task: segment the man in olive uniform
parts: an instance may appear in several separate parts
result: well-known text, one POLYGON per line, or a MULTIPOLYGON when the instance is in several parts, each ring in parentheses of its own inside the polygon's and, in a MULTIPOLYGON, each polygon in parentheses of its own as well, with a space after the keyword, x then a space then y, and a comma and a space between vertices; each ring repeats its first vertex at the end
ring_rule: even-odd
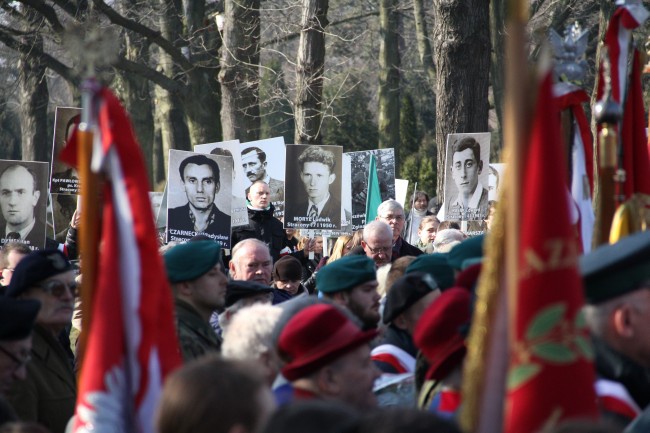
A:
POLYGON ((66 328, 71 323, 76 293, 75 271, 65 256, 59 250, 40 250, 32 253, 23 258, 15 268, 10 284, 5 292, 7 297, 40 301, 41 307, 37 315, 32 338, 31 361, 27 366, 27 376, 25 381, 14 383, 7 395, 8 400, 22 421, 33 421, 44 425, 53 433, 63 433, 69 420, 74 414, 77 392, 76 380, 73 368, 73 355, 68 344, 62 344, 62 340, 67 340, 66 328))
POLYGON ((586 291, 587 305, 584 310, 586 321, 593 338, 595 353, 595 365, 597 374, 596 391, 601 410, 606 418, 623 426, 638 416, 650 403, 650 232, 640 232, 624 238, 615 244, 601 247, 582 257, 580 265, 586 291))
POLYGON ((175 299, 176 322, 179 341, 183 358, 186 362, 206 354, 219 351, 221 343, 209 322, 210 317, 214 311, 220 311, 224 308, 225 302, 227 280, 221 260, 221 249, 218 243, 211 240, 197 240, 175 246, 166 252, 163 257, 175 299))

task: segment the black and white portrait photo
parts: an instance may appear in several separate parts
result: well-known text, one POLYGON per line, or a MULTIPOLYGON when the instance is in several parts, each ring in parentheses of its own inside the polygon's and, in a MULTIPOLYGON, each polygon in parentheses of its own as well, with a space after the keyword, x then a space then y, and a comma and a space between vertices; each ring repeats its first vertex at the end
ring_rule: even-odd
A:
POLYGON ((269 186, 271 203, 275 209, 273 213, 276 218, 282 218, 284 214, 285 202, 285 145, 283 137, 274 138, 243 143, 240 143, 240 155, 242 168, 247 182, 245 189, 246 196, 248 195, 250 186, 255 182, 260 181, 264 182, 269 186))
POLYGON ((49 164, 44 162, 30 162, 6 160, 0 160, 0 208, 1 212, 0 225, 0 243, 4 244, 13 241, 20 241, 27 244, 34 250, 43 248, 45 244, 46 223, 47 191, 47 184, 49 164))
POLYGON ((287 145, 286 194, 284 228, 295 228, 329 230, 341 230, 342 210, 341 201, 342 146, 296 145, 287 145))
POLYGON ((50 192, 53 194, 73 194, 75 195, 79 193, 79 178, 76 170, 59 161, 58 156, 75 128, 80 123, 81 117, 81 109, 68 107, 56 107, 52 157, 52 172, 50 182, 50 192))
POLYGON ((382 201, 395 197, 395 153, 393 148, 345 153, 351 158, 351 187, 352 209, 352 230, 355 231, 364 227, 366 223, 365 218, 366 205, 370 159, 371 154, 375 156, 377 173, 382 201))
POLYGON ((197 235, 204 235, 218 242, 225 248, 230 248, 230 213, 232 178, 232 164, 228 158, 219 156, 174 150, 169 151, 167 231, 167 241, 186 241, 197 235))
POLYGON ((488 181, 489 167, 490 133, 472 133, 470 134, 448 134, 445 176, 444 214, 443 219, 457 221, 470 221, 483 220, 487 216, 489 196, 488 181))

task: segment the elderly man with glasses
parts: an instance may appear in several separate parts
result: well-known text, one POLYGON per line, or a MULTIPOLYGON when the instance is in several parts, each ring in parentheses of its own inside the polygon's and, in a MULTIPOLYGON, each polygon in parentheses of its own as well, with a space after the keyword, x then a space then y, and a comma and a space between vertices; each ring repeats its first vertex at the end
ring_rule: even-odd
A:
POLYGON ((378 208, 376 220, 384 222, 389 225, 393 232, 392 241, 392 255, 390 260, 394 261, 401 257, 408 256, 418 256, 423 253, 420 249, 410 244, 403 239, 402 235, 406 221, 404 210, 401 204, 395 200, 390 199, 381 203, 378 208))
POLYGON ((44 425, 53 433, 63 433, 67 423, 74 413, 76 394, 76 383, 73 368, 73 357, 69 347, 65 347, 60 341, 65 339, 65 330, 71 321, 76 293, 75 272, 71 264, 62 253, 56 250, 42 250, 31 253, 18 263, 6 292, 7 297, 39 301, 41 305, 34 328, 31 355, 32 361, 27 366, 27 379, 23 382, 14 384, 6 397, 21 420, 37 422, 44 425))

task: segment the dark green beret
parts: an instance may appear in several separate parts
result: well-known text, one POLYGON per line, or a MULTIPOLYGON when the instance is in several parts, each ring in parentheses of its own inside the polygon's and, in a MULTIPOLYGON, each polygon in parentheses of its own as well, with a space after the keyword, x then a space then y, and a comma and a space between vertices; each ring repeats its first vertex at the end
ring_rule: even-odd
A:
POLYGON ((480 235, 465 240, 451 249, 448 254, 448 263, 453 269, 460 270, 462 269, 462 265, 465 260, 482 257, 483 255, 483 249, 484 235, 480 235))
POLYGON ((587 302, 591 304, 598 304, 642 288, 644 282, 650 282, 650 231, 629 235, 613 245, 604 245, 585 255, 580 260, 580 269, 583 280, 587 302))
POLYGON ((169 282, 174 283, 193 280, 205 274, 217 264, 221 258, 221 250, 220 245, 212 240, 198 240, 177 245, 164 253, 163 257, 168 276, 169 282))
POLYGON ((332 293, 349 290, 355 287, 370 281, 376 280, 376 275, 375 262, 366 256, 355 255, 353 256, 345 256, 323 267, 316 275, 316 286, 319 291, 323 293, 332 293))
POLYGON ((443 290, 454 285, 454 274, 453 270, 448 263, 448 253, 434 253, 432 254, 424 254, 419 256, 413 261, 409 265, 405 270, 405 274, 409 274, 415 272, 425 272, 432 276, 437 283, 440 289, 443 290))
POLYGON ((39 310, 41 305, 40 301, 32 300, 18 300, 11 298, 0 296, 0 341, 11 341, 20 340, 26 338, 30 335, 39 310))

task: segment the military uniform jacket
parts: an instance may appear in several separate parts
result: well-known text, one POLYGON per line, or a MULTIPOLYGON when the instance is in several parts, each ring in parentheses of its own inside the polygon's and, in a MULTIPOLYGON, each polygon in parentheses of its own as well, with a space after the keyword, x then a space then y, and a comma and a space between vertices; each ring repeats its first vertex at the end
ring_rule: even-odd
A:
POLYGON ((27 366, 27 379, 23 381, 16 381, 8 396, 8 400, 22 421, 32 421, 40 423, 47 427, 52 433, 64 433, 66 425, 74 413, 76 398, 76 380, 70 360, 64 349, 56 338, 49 332, 40 326, 36 324, 34 328, 31 354, 33 359, 27 366))
POLYGON ((209 353, 217 353, 220 351, 221 343, 213 328, 201 318, 197 311, 188 303, 178 299, 175 300, 176 318, 176 327, 183 360, 187 362, 209 353))

